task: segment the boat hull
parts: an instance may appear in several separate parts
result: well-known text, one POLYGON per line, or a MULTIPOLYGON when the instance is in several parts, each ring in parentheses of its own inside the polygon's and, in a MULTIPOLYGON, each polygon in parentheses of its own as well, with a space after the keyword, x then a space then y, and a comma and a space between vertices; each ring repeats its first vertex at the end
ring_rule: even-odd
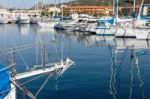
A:
POLYGON ((142 40, 146 40, 150 39, 150 30, 144 29, 136 29, 135 34, 136 34, 136 38, 142 40))
POLYGON ((69 30, 73 31, 75 27, 75 25, 73 24, 57 24, 55 27, 55 29, 68 30, 69 30))
POLYGON ((135 31, 135 29, 133 28, 117 28, 117 30, 115 36, 119 38, 136 38, 135 31))
POLYGON ((58 22, 38 22, 38 25, 41 27, 49 27, 54 28, 56 24, 57 26, 58 22))
POLYGON ((22 19, 18 20, 18 23, 21 24, 29 24, 30 22, 30 20, 28 19, 22 19))
POLYGON ((115 27, 111 28, 101 27, 97 28, 96 29, 96 33, 97 35, 108 36, 114 36, 115 34, 117 29, 115 27))
POLYGON ((9 22, 8 20, 0 19, 0 24, 5 24, 9 22))

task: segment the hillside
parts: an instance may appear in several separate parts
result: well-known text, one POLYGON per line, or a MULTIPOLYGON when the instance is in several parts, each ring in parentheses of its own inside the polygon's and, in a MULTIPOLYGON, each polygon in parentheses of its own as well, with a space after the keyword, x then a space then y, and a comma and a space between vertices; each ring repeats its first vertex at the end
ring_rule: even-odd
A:
MULTIPOLYGON (((106 6, 110 5, 111 7, 113 4, 113 0, 73 0, 75 1, 65 2, 64 5, 82 5, 97 6, 102 6, 100 5, 106 6)), ((52 6, 54 6, 54 4, 44 4, 41 2, 38 3, 31 8, 29 9, 36 9, 34 8, 38 6, 38 9, 44 8, 47 7, 45 8, 52 6)), ((133 0, 126 0, 126 3, 130 3, 133 4, 133 0)), ((142 0, 136 0, 136 4, 140 4, 142 0)), ((120 5, 124 5, 123 4, 122 2, 125 0, 120 0, 120 5)), ((145 0, 146 3, 150 3, 150 0, 145 0)), ((61 4, 58 4, 59 7, 61 4)))

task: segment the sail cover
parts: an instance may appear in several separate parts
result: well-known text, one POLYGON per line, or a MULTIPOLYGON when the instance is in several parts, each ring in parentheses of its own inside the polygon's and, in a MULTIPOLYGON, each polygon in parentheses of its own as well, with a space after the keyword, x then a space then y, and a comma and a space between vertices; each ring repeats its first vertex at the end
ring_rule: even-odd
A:
POLYGON ((10 80, 9 79, 10 75, 8 73, 8 69, 4 69, 4 66, 2 65, 0 65, 0 99, 4 99, 5 95, 6 97, 10 90, 10 80))
POLYGON ((112 24, 114 24, 114 18, 110 19, 104 20, 98 20, 98 23, 103 24, 107 23, 112 24))

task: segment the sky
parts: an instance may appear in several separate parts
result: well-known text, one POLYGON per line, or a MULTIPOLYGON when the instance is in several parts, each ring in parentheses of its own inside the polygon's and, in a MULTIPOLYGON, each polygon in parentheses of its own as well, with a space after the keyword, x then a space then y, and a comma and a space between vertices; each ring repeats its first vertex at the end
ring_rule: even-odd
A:
MULTIPOLYGON (((18 8, 29 8, 33 6, 34 4, 35 6, 35 1, 39 2, 44 1, 46 2, 44 3, 50 3, 54 4, 55 2, 55 0, 0 0, 0 5, 2 5, 6 7, 13 8, 13 7, 18 8)), ((70 1, 72 0, 63 0, 65 2, 70 1)), ((61 0, 59 0, 59 1, 60 1, 61 0)))

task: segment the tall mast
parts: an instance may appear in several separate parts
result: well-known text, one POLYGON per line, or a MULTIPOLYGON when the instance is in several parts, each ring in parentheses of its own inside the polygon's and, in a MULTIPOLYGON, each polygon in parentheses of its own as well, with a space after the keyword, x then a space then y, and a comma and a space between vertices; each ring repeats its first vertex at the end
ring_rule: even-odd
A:
POLYGON ((119 0, 115 0, 114 5, 114 12, 115 24, 117 22, 118 16, 118 10, 119 6, 118 8, 119 0))
POLYGON ((63 0, 62 1, 62 22, 63 20, 63 0))
POLYGON ((133 0, 133 8, 134 6, 133 11, 135 15, 135 4, 136 0, 133 0))
POLYGON ((141 14, 144 1, 145 0, 142 0, 141 7, 140 6, 139 11, 137 19, 140 19, 140 16, 141 14))
POLYGON ((118 8, 119 4, 119 0, 116 0, 116 18, 118 18, 118 12, 119 6, 118 8))
POLYGON ((115 0, 113 0, 113 16, 115 13, 115 0))
POLYGON ((34 1, 35 3, 35 10, 34 8, 35 12, 35 16, 36 18, 37 7, 36 3, 37 1, 36 0, 34 1))
POLYGON ((55 3, 54 8, 55 6, 54 10, 55 8, 53 15, 54 17, 56 14, 56 6, 57 2, 56 4, 57 0, 55 0, 55 3))

